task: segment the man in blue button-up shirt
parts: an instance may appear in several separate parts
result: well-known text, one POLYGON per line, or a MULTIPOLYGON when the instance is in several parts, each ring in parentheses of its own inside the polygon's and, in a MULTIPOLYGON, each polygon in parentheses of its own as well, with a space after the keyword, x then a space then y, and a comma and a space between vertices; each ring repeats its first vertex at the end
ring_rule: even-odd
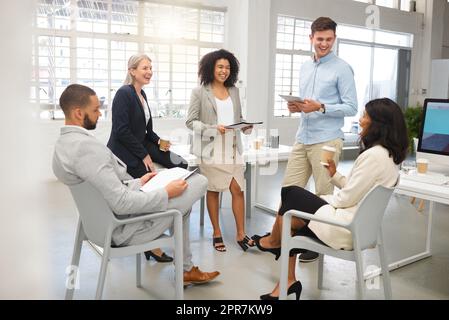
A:
POLYGON ((315 181, 315 190, 317 195, 332 194, 334 189, 326 170, 320 163, 321 148, 326 145, 337 149, 333 159, 337 165, 343 144, 343 133, 344 117, 357 115, 357 97, 354 80, 354 73, 350 65, 335 55, 332 51, 332 47, 335 41, 337 24, 331 18, 321 17, 312 22, 310 39, 315 52, 313 58, 302 65, 299 77, 299 91, 300 97, 305 98, 303 102, 296 101, 288 103, 289 112, 301 112, 301 116, 295 144, 287 166, 283 186, 295 185, 304 187, 312 174, 315 181))
MULTIPOLYGON (((300 72, 300 82, 299 93, 304 102, 295 101, 287 103, 291 113, 301 112, 300 122, 292 152, 286 169, 283 186, 295 186, 305 187, 312 173, 315 181, 315 190, 317 195, 332 194, 334 189, 327 171, 320 162, 321 149, 324 145, 336 148, 334 160, 337 165, 342 148, 344 135, 342 131, 345 116, 353 116, 357 114, 357 99, 353 71, 350 65, 335 55, 332 51, 332 47, 336 39, 336 24, 331 18, 321 17, 312 22, 310 39, 315 52, 313 58, 302 65, 300 72)), ((301 254, 300 261, 312 261, 313 259, 302 258, 301 254)))
POLYGON ((330 194, 333 192, 333 187, 325 169, 320 163, 321 148, 325 145, 335 147, 337 150, 333 159, 338 165, 338 159, 342 148, 344 135, 342 131, 345 116, 353 116, 357 114, 357 98, 353 72, 349 64, 338 57, 331 51, 336 38, 336 23, 329 18, 320 17, 311 24, 312 33, 310 37, 315 53, 311 61, 305 62, 301 68, 299 94, 305 100, 301 102, 297 101, 287 103, 290 112, 301 112, 300 122, 292 152, 286 171, 283 186, 296 185, 304 187, 312 174, 314 175, 316 195, 330 194))

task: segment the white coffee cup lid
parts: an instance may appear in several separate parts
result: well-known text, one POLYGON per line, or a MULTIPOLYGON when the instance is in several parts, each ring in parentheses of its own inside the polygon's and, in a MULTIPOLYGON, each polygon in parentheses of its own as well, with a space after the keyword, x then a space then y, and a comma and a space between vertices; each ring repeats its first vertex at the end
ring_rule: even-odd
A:
POLYGON ((415 161, 418 163, 428 163, 429 162, 428 159, 423 158, 419 158, 415 161))
POLYGON ((336 148, 329 146, 323 146, 322 149, 328 151, 332 152, 336 152, 336 148))

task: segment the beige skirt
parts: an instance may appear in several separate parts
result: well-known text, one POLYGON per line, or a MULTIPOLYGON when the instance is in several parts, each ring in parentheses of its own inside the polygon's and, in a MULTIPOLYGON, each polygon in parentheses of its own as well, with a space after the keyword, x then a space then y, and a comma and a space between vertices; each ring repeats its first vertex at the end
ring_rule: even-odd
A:
POLYGON ((223 139, 218 135, 218 139, 215 139, 214 144, 214 152, 213 159, 209 159, 209 161, 203 161, 199 166, 202 175, 206 176, 208 180, 208 184, 207 191, 221 192, 229 189, 232 179, 234 178, 243 192, 245 188, 244 172, 245 168, 242 155, 238 151, 236 147, 236 137, 227 137, 231 139, 232 143, 224 143, 223 139))
POLYGON ((236 164, 234 165, 230 164, 222 165, 214 165, 203 164, 199 165, 202 175, 206 176, 208 180, 208 184, 207 191, 221 192, 229 190, 230 185, 233 178, 234 178, 240 187, 241 191, 244 191, 245 187, 244 172, 244 166, 236 164))

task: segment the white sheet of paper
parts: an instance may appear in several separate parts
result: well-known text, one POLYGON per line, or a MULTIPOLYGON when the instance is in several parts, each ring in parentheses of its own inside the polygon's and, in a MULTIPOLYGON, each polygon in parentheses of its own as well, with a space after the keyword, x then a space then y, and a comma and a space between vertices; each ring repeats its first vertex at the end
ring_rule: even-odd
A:
POLYGON ((144 185, 139 189, 145 192, 150 192, 157 189, 163 188, 173 180, 183 179, 190 174, 190 171, 182 168, 177 167, 175 168, 167 169, 161 171, 144 185))

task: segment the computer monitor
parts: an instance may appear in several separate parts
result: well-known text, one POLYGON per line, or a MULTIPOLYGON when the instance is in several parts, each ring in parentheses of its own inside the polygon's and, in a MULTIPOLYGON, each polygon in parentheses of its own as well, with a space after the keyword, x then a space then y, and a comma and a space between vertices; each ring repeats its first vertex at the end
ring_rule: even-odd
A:
POLYGON ((419 141, 417 151, 417 158, 425 158, 429 160, 429 170, 446 174, 449 174, 449 99, 430 99, 425 99, 423 109, 423 117, 419 137, 419 141))

